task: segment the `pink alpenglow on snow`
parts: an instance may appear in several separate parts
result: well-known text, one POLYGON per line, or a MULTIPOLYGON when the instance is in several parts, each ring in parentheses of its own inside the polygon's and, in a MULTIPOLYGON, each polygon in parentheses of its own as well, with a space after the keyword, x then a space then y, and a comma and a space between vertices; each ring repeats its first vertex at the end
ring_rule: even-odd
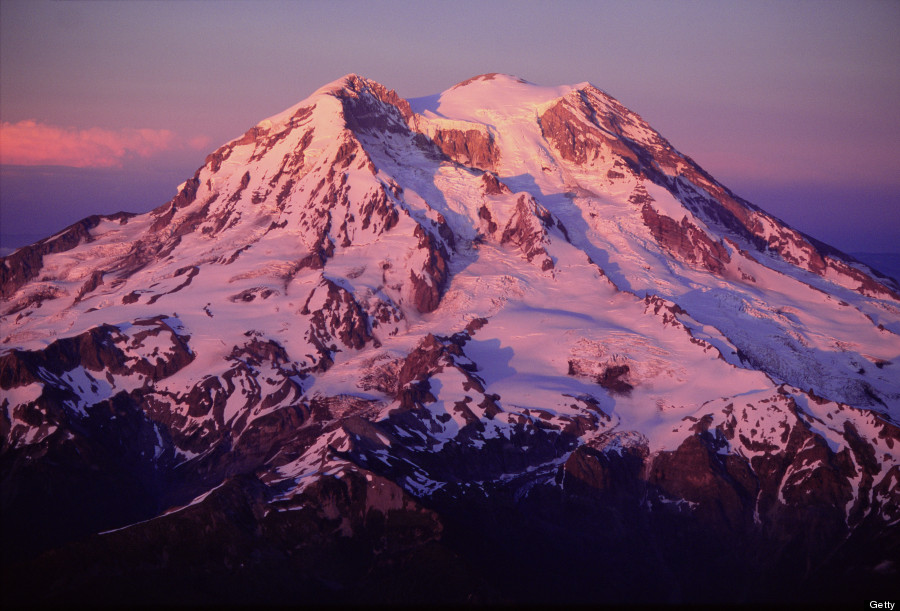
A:
POLYGON ((900 297, 899 284, 738 197, 623 104, 589 83, 547 88, 502 73, 477 76, 432 97, 407 100, 379 83, 351 73, 212 151, 169 201, 145 214, 95 215, 0 260, 0 474, 4 483, 3 551, 19 560, 10 583, 15 601, 125 603, 129 600, 288 603, 571 603, 853 602, 888 599, 897 582, 896 547, 900 530, 900 297))

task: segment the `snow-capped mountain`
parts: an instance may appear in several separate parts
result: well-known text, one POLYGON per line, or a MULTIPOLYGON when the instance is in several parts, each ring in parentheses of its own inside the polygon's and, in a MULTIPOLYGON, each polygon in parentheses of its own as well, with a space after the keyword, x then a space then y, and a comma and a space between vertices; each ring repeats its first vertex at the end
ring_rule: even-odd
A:
POLYGON ((344 77, 216 150, 171 201, 144 215, 94 216, 1 260, 0 360, 4 589, 12 599, 122 601, 139 594, 144 601, 383 602, 686 602, 800 600, 871 597, 898 578, 900 543, 900 288, 894 280, 801 233, 730 192, 619 102, 590 84, 546 88, 503 74, 473 77, 437 96, 410 100, 356 74, 344 77))

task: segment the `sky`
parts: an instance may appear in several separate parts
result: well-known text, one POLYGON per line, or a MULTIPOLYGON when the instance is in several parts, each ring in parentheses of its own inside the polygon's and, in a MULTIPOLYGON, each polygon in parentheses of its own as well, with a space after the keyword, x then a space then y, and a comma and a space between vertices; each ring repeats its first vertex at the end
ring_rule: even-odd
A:
POLYGON ((166 202, 213 150, 265 118, 299 102, 321 86, 352 72, 376 80, 406 98, 436 94, 472 76, 490 72, 509 73, 546 86, 588 81, 620 100, 732 191, 809 234, 848 252, 900 253, 900 1, 579 0, 331 1, 154 0, 149 2, 1 0, 0 11, 0 254, 50 235, 85 216, 119 211, 144 212, 166 202))

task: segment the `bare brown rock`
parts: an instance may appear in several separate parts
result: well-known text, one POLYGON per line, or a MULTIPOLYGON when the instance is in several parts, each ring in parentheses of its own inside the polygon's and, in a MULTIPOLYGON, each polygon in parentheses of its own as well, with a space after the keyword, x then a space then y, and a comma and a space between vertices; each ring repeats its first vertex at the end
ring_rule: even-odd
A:
POLYGON ((676 451, 659 453, 650 466, 648 482, 658 487, 671 498, 682 499, 697 505, 694 509, 695 514, 699 513, 703 521, 713 528, 731 532, 745 530, 752 522, 752 501, 755 496, 755 490, 749 490, 731 475, 725 458, 719 455, 706 443, 700 434, 686 438, 676 451))
POLYGON ((325 347, 334 345, 334 340, 339 340, 343 345, 357 350, 373 339, 370 332, 368 316, 366 312, 349 292, 324 276, 321 282, 308 297, 301 311, 305 315, 311 315, 310 322, 309 337, 314 338, 325 347), (314 311, 310 309, 311 301, 322 291, 326 292, 323 305, 314 311))
POLYGON ((411 291, 413 303, 420 312, 430 312, 437 308, 448 279, 448 267, 447 262, 448 256, 442 244, 433 238, 431 234, 420 225, 416 225, 415 236, 419 238, 418 247, 427 252, 426 260, 420 272, 410 270, 411 291))
POLYGON ((554 221, 549 212, 535 201, 531 196, 521 195, 517 201, 515 210, 504 228, 500 240, 501 244, 510 243, 518 247, 529 263, 537 257, 541 257, 543 271, 554 267, 553 259, 546 250, 545 241, 547 237, 547 228, 553 225, 554 221))
POLYGON ((730 262, 730 256, 722 243, 713 240, 703 231, 688 220, 686 215, 679 223, 669 217, 659 213, 648 203, 644 203, 641 210, 644 222, 660 245, 674 256, 691 264, 697 265, 714 273, 721 274, 725 271, 726 264, 730 262))
POLYGON ((482 181, 484 184, 485 193, 489 195, 497 195, 510 194, 511 191, 507 185, 498 179, 498 177, 493 172, 485 172, 482 176, 482 181))
POLYGON ((431 137, 437 146, 449 159, 468 167, 472 167, 487 171, 496 168, 500 158, 500 152, 491 134, 477 129, 472 129, 464 131, 455 129, 440 129, 431 137))

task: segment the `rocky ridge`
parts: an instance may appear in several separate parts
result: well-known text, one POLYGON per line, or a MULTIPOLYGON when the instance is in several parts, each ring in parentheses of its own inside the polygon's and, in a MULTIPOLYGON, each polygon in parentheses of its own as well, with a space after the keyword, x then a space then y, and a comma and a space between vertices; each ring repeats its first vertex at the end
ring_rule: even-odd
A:
POLYGON ((387 602, 679 602, 856 600, 860 587, 883 589, 897 576, 900 385, 894 371, 900 346, 900 289, 893 280, 802 234, 728 191, 619 102, 589 84, 549 89, 494 73, 468 80, 437 97, 406 101, 378 83, 350 74, 214 151, 171 201, 144 215, 93 217, 2 259, 0 414, 4 556, 4 590, 15 600, 121 602, 138 593, 150 600, 305 602, 380 600, 387 602), (523 570, 546 576, 522 587, 523 570))

